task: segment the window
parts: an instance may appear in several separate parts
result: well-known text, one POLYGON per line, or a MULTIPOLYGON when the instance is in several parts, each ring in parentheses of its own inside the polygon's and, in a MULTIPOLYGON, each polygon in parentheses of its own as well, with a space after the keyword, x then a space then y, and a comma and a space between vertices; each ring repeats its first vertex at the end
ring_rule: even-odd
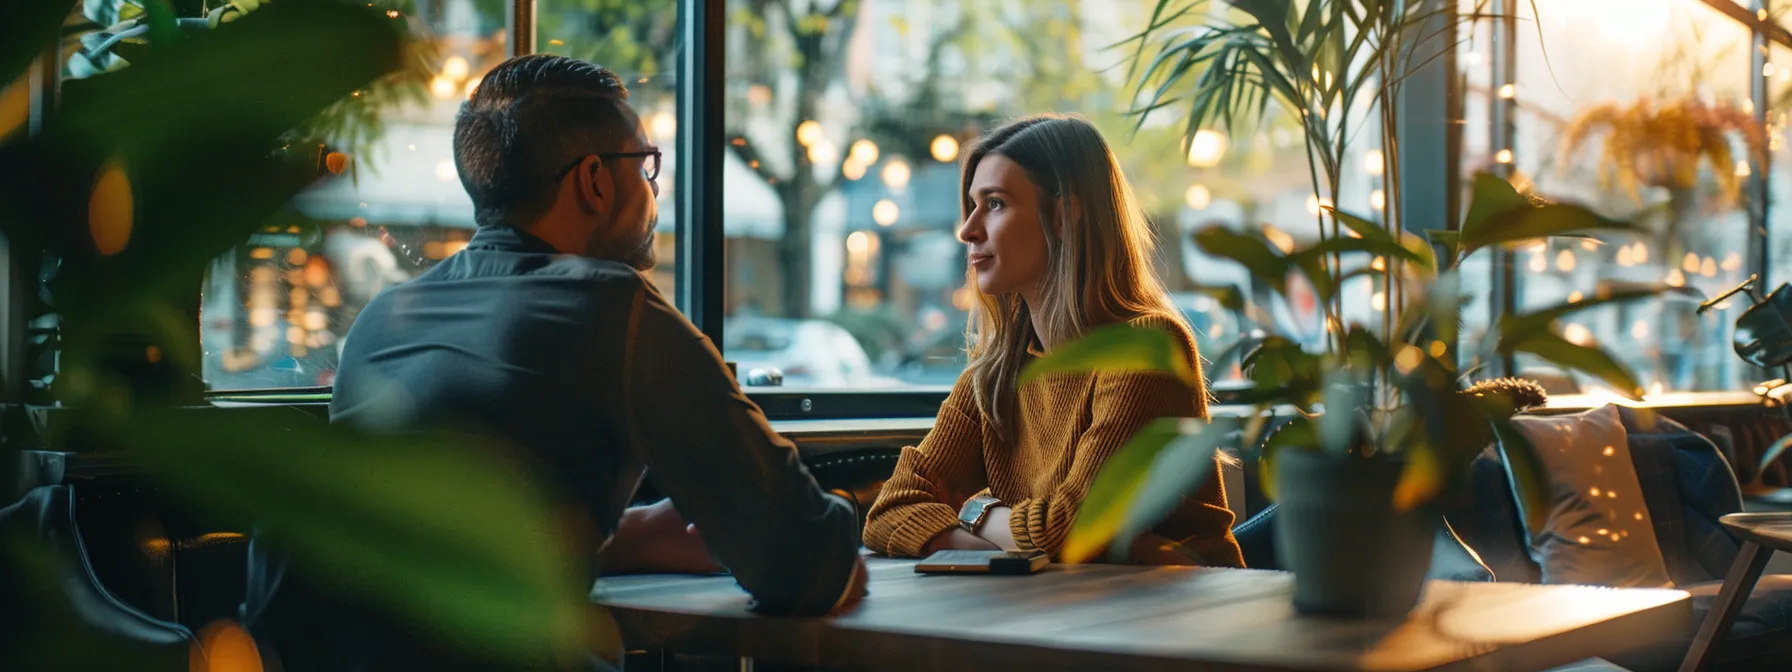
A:
MULTIPOLYGON (((1761 137, 1749 98, 1751 34, 1747 27, 1698 0, 1539 0, 1535 17, 1528 3, 1520 3, 1515 88, 1493 92, 1516 99, 1515 136, 1512 149, 1478 154, 1479 165, 1512 164, 1518 183, 1531 183, 1539 195, 1587 204, 1609 216, 1635 220, 1649 229, 1643 236, 1540 242, 1515 253, 1520 311, 1593 296, 1618 284, 1661 282, 1690 288, 1702 297, 1718 294, 1748 277, 1748 214, 1742 190, 1750 173, 1750 145, 1761 137), (1692 152, 1660 144, 1673 137, 1699 143, 1692 152)), ((1562 335, 1572 341, 1602 344, 1631 368, 1650 392, 1738 389, 1744 386, 1745 366, 1731 351, 1729 336, 1739 305, 1696 315, 1697 298, 1668 297, 1584 311, 1565 323, 1562 335)), ((1543 379, 1560 379, 1541 362, 1520 360, 1520 374, 1543 379)))
MULTIPOLYGON (((359 310, 382 290, 416 276, 464 247, 475 231, 472 206, 456 175, 451 141, 456 111, 486 71, 506 59, 506 2, 489 0, 433 0, 395 9, 422 39, 414 64, 402 75, 369 86, 330 110, 311 135, 336 175, 302 193, 243 245, 214 261, 204 287, 202 309, 203 375, 213 391, 332 385, 339 349, 359 310)), ((666 153, 661 176, 660 267, 649 276, 670 297, 677 254, 672 235, 671 177, 678 164, 672 150, 677 89, 671 74, 675 60, 676 0, 613 2, 543 2, 538 9, 540 50, 587 59, 612 67, 631 87, 631 102, 666 153)))
POLYGON ((655 244, 658 263, 647 275, 666 298, 676 297, 677 257, 675 209, 677 160, 676 151, 678 85, 676 71, 679 55, 679 0, 544 0, 537 6, 536 51, 566 56, 602 65, 616 72, 630 89, 630 104, 647 127, 651 142, 663 151, 661 171, 656 181, 659 191, 655 244))
MULTIPOLYGON (((1158 231, 1158 270, 1199 337, 1203 356, 1217 357, 1248 328, 1200 290, 1203 285, 1247 285, 1243 271, 1212 261, 1196 249, 1188 235, 1208 223, 1258 227, 1289 241, 1312 234, 1319 199, 1312 193, 1297 131, 1291 122, 1270 123, 1242 139, 1209 130, 1190 149, 1182 142, 1183 109, 1155 116, 1133 133, 1133 84, 1125 79, 1129 50, 1109 48, 1146 26, 1154 3, 1146 0, 990 2, 955 0, 799 0, 754 3, 731 1, 727 32, 725 198, 726 271, 724 353, 744 374, 756 368, 780 368, 786 387, 891 390, 950 385, 966 365, 963 334, 971 297, 965 286, 963 245, 956 241, 959 150, 983 132, 1013 117, 1040 112, 1078 113, 1099 125, 1158 231)), ((1290 325, 1321 335, 1318 306, 1298 301, 1277 310, 1290 325)), ((1346 206, 1370 212, 1373 185, 1348 183, 1346 206)), ((1238 378, 1237 357, 1210 366, 1215 382, 1238 378)), ((1360 304, 1371 299, 1365 280, 1360 304)))

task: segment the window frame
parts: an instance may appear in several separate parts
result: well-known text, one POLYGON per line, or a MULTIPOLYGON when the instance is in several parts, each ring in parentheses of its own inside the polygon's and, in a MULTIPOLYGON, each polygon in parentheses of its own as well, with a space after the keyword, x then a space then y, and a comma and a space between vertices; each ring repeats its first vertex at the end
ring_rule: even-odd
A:
MULTIPOLYGON (((685 46, 676 64, 679 132, 675 145, 680 167, 675 176, 678 249, 675 304, 719 349, 722 342, 725 286, 722 158, 726 136, 724 96, 727 0, 678 0, 679 32, 685 46)), ((746 394, 773 420, 922 417, 934 415, 947 390, 932 386, 898 391, 748 388, 746 394)), ((1450 222, 1461 205, 1455 187, 1462 180, 1460 124, 1426 124, 1415 115, 1404 115, 1420 123, 1405 124, 1402 153, 1413 159, 1449 156, 1449 171, 1409 171, 1402 178, 1436 188, 1449 196, 1440 203, 1409 204, 1433 210, 1443 207, 1450 222)), ((1761 73, 1769 43, 1792 47, 1792 32, 1764 16, 1770 0, 1753 0, 1748 8, 1730 0, 1699 1, 1748 26, 1753 40, 1751 91, 1757 123, 1767 126, 1768 80, 1761 73)), ((1439 76, 1416 78, 1398 103, 1429 117, 1460 118, 1461 87, 1453 52, 1439 59, 1439 76)), ((1752 172, 1746 189, 1763 207, 1751 209, 1748 265, 1765 286, 1769 282, 1767 232, 1770 210, 1767 185, 1769 166, 1761 166, 1752 172)), ((535 0, 507 0, 507 39, 512 56, 535 51, 535 0)), ((208 391, 209 400, 290 403, 327 396, 330 387, 208 391)), ((1509 257, 1495 262, 1494 296, 1489 305, 1494 322, 1515 308, 1509 257)), ((1495 82, 1511 76, 1516 33, 1510 25, 1496 30, 1493 49, 1501 56, 1487 60, 1495 82)), ((1512 141, 1509 102, 1496 99, 1489 130, 1495 147, 1511 147, 1512 141)), ((1210 387, 1215 403, 1226 406, 1246 384, 1218 382, 1210 387)), ((8 372, 18 368, 20 353, 0 347, 8 372)), ((1515 16, 1520 0, 1501 0, 1501 12, 1515 16)), ((22 326, 0 315, 0 324, 10 336, 22 326)), ((1427 190, 1402 189, 1402 194, 1423 193, 1427 190)))

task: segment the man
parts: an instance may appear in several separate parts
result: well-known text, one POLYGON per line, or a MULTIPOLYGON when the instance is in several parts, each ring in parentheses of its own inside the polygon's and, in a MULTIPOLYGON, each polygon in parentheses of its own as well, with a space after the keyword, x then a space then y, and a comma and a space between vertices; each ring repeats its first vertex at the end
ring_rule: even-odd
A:
MULTIPOLYGON (((822 492, 802 466, 792 445, 771 431, 759 409, 742 394, 713 346, 639 274, 652 266, 659 152, 628 105, 626 87, 609 70, 563 57, 537 55, 513 59, 490 71, 457 117, 454 158, 481 227, 463 251, 377 298, 362 311, 346 340, 331 406, 331 421, 384 432, 431 430, 448 424, 496 434, 522 451, 566 502, 583 510, 605 538, 602 571, 717 571, 711 552, 767 612, 816 616, 853 602, 864 592, 856 517, 845 502, 822 492), (625 510, 644 473, 670 501, 625 510)), ((411 664, 366 625, 380 620, 359 610, 328 608, 307 588, 294 588, 283 563, 256 553, 245 614, 254 635, 276 650, 288 672, 411 664)))

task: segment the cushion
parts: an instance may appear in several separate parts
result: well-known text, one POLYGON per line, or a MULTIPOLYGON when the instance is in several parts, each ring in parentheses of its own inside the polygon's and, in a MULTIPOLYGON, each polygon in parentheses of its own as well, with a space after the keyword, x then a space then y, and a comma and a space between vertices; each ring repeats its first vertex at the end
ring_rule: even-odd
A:
POLYGON ((1548 485, 1552 505, 1542 529, 1531 532, 1529 546, 1542 571, 1543 584, 1582 584, 1621 587, 1660 587, 1672 585, 1628 446, 1628 439, 1616 407, 1611 404, 1579 414, 1517 417, 1513 424, 1531 442, 1550 480, 1548 485))
POLYGON ((1649 409, 1619 408, 1628 437, 1631 455, 1670 577, 1678 585, 1689 585, 1723 578, 1739 551, 1738 541, 1729 536, 1718 520, 1724 515, 1742 511, 1741 491, 1727 459, 1713 442, 1698 433, 1649 409))

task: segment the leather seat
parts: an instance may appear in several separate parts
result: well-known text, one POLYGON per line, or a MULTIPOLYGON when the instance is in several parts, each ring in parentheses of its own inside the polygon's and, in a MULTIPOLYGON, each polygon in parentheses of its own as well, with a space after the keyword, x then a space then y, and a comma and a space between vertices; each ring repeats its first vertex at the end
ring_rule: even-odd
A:
POLYGON ((2 629, 0 650, 6 650, 9 664, 19 664, 22 669, 64 668, 68 667, 155 670, 186 670, 194 635, 187 627, 151 616, 118 598, 99 581, 77 526, 75 501, 69 486, 53 485, 32 489, 21 501, 0 510, 0 535, 8 552, 0 555, 0 604, 8 623, 25 625, 2 629))

